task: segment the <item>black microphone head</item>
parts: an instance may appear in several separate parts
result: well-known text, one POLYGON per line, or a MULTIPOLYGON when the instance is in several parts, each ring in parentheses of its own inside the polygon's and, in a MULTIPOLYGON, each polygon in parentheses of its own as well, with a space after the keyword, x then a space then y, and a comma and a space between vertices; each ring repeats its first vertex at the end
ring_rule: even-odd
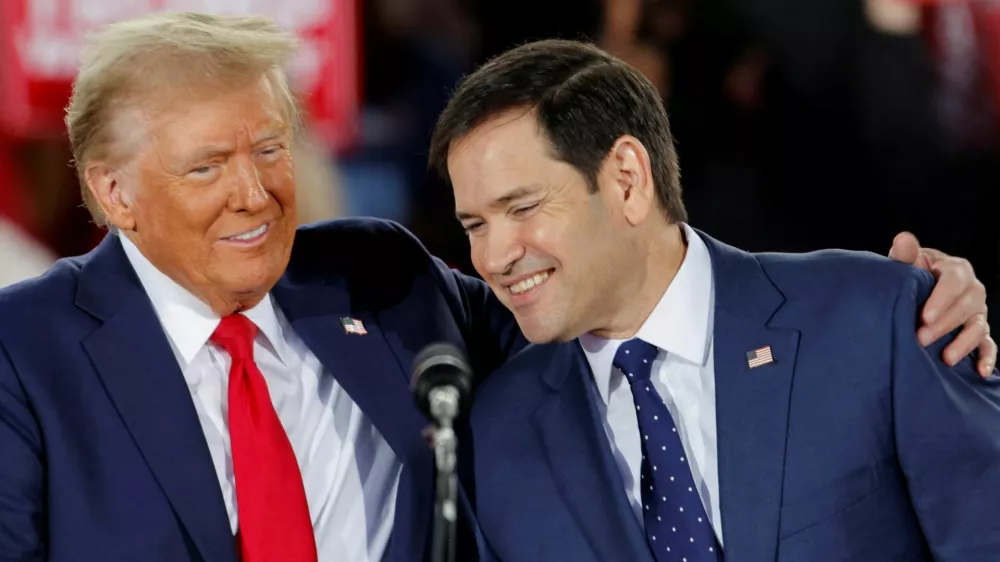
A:
POLYGON ((418 407, 426 416, 431 417, 428 396, 432 389, 449 386, 454 387, 459 393, 460 417, 468 408, 472 391, 472 371, 462 350, 450 343, 441 342, 428 345, 420 351, 414 360, 413 375, 411 382, 411 387, 418 407))

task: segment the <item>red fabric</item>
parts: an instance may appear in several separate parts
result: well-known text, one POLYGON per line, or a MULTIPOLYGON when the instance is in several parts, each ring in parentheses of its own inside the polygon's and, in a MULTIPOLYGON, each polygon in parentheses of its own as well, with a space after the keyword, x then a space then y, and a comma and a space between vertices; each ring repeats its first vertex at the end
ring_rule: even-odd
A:
POLYGON ((973 4, 973 12, 979 39, 979 45, 988 71, 989 81, 995 106, 1000 114, 1000 5, 994 3, 979 3, 973 4))
POLYGON ((24 199, 24 188, 21 173, 14 162, 12 144, 0 134, 0 216, 5 217, 27 231, 32 231, 24 199))
POLYGON ((300 470, 289 440, 273 407, 265 381, 253 358, 253 339, 258 329, 247 317, 237 314, 223 318, 211 340, 225 349, 232 359, 229 379, 228 412, 239 520, 238 547, 243 562, 317 562, 317 551, 300 470))
POLYGON ((941 9, 946 6, 966 5, 972 18, 972 27, 969 31, 973 35, 981 66, 977 69, 984 88, 988 88, 988 93, 996 114, 1000 118, 1000 3, 983 0, 906 0, 912 3, 922 6, 925 19, 924 28, 932 49, 939 61, 943 61, 943 51, 941 43, 943 39, 940 35, 937 22, 941 9))

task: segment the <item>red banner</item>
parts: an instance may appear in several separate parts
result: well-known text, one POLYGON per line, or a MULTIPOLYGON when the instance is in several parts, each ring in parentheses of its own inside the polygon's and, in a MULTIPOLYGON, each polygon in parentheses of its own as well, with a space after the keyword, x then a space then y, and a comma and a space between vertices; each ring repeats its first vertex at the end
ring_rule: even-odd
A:
POLYGON ((77 66, 81 45, 86 32, 98 25, 160 11, 195 11, 227 15, 255 14, 269 16, 300 37, 302 47, 289 66, 289 73, 297 90, 302 93, 312 132, 336 149, 346 148, 354 140, 358 127, 360 98, 358 21, 357 0, 0 0, 0 133, 21 137, 60 134, 64 131, 63 114, 77 66))

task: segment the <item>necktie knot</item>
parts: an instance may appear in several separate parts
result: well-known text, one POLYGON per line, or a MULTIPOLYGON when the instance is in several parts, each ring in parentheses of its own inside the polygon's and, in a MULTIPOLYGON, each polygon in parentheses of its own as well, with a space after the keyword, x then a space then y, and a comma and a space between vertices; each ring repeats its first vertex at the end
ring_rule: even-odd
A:
POLYGON ((645 381, 650 379, 653 362, 658 353, 658 348, 638 338, 634 338, 622 344, 617 351, 613 364, 626 375, 630 383, 637 381, 645 381))
POLYGON ((211 337, 212 341, 224 349, 233 360, 242 359, 253 359, 253 341, 257 331, 257 327, 252 321, 242 314, 234 314, 223 318, 211 337))

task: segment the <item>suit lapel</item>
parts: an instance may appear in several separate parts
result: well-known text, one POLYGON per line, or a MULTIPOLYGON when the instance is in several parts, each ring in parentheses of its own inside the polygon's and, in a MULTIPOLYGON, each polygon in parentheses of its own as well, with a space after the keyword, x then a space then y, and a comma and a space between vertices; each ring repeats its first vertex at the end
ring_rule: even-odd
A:
POLYGON ((82 308, 103 321, 103 325, 83 341, 83 346, 92 361, 124 423, 175 512, 204 559, 211 562, 236 562, 233 539, 218 481, 190 393, 162 328, 150 303, 115 236, 109 235, 95 252, 81 274, 76 303, 82 308))
POLYGON ((383 330, 374 315, 364 310, 354 311, 347 288, 333 283, 326 285, 298 285, 284 278, 272 291, 276 301, 300 337, 379 431, 404 465, 397 496, 395 521, 388 559, 403 561, 413 560, 416 553, 425 553, 433 507, 434 466, 432 454, 420 431, 429 423, 417 410, 407 384, 409 365, 404 366, 387 342, 383 330), (341 318, 360 320, 367 334, 346 333, 341 318))
POLYGON ((623 492, 624 486, 607 442, 607 438, 590 390, 590 370, 583 353, 575 342, 560 345, 542 378, 548 385, 548 395, 533 416, 533 422, 538 432, 560 495, 581 527, 585 536, 600 560, 632 559, 638 561, 652 559, 644 537, 623 492))
POLYGON ((799 331, 777 325, 773 317, 785 299, 766 276, 754 256, 726 246, 699 232, 708 245, 712 259, 715 286, 714 361, 715 366, 719 473, 724 549, 728 561, 774 560, 776 555, 791 387, 799 337, 799 331), (769 345, 775 362, 750 369, 746 353, 769 345))

